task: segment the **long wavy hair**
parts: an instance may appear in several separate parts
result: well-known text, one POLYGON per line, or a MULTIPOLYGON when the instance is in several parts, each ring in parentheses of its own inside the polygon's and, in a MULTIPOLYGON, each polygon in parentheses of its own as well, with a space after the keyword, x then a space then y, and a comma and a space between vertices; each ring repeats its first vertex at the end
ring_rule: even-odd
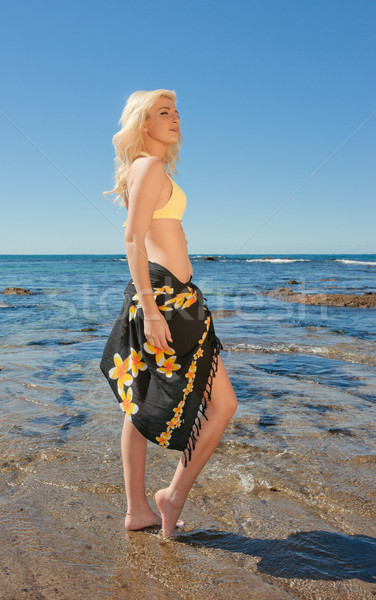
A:
MULTIPOLYGON (((130 166, 140 151, 146 151, 142 135, 142 127, 150 117, 150 110, 160 97, 166 97, 176 103, 176 94, 174 90, 159 89, 151 91, 136 91, 130 95, 125 105, 119 120, 120 130, 114 134, 112 140, 115 150, 114 189, 103 192, 104 195, 116 193, 117 195, 113 202, 119 202, 128 209, 128 194, 127 183, 130 166)), ((178 172, 175 165, 179 160, 179 152, 183 142, 183 138, 179 130, 178 141, 168 147, 162 159, 170 176, 178 172)))

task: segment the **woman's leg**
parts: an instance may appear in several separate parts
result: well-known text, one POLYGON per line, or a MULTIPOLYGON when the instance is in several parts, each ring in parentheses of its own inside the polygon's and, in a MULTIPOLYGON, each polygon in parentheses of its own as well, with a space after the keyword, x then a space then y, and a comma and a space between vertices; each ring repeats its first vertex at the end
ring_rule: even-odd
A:
POLYGON ((132 423, 129 418, 125 414, 121 440, 121 447, 123 463, 125 485, 127 500, 127 515, 125 521, 125 525, 126 529, 139 529, 148 525, 161 524, 161 519, 159 515, 150 509, 146 495, 145 486, 145 469, 147 440, 137 429, 132 423))
POLYGON ((227 426, 237 408, 237 399, 221 357, 219 354, 218 359, 218 368, 212 384, 211 400, 207 404, 206 414, 208 421, 203 418, 201 428, 191 458, 186 467, 184 467, 184 455, 182 455, 172 480, 168 488, 160 489, 155 495, 155 499, 162 516, 162 533, 167 537, 173 534, 176 522, 189 492, 198 475, 218 445, 227 426))

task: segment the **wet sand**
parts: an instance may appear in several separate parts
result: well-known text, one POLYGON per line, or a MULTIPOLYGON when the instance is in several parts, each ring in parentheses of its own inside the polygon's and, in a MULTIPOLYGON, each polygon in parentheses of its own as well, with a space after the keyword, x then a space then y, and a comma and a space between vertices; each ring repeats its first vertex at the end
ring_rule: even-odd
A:
MULTIPOLYGON (((306 431, 306 452, 298 456, 304 416, 296 421, 293 435, 289 423, 284 424, 290 432, 288 445, 284 441, 283 426, 276 446, 264 446, 272 422, 261 421, 240 412, 235 414, 219 446, 192 488, 181 516, 187 525, 175 540, 163 540, 159 528, 125 533, 124 522, 126 508, 120 452, 121 417, 106 396, 87 414, 71 408, 68 400, 61 401, 61 414, 58 418, 43 385, 38 389, 24 385, 24 392, 5 405, 4 424, 10 434, 0 450, 8 458, 1 463, 1 524, 0 531, 2 599, 128 599, 231 599, 279 600, 296 598, 307 600, 368 600, 376 596, 375 545, 375 496, 372 488, 376 457, 358 452, 351 458, 344 447, 351 437, 333 415, 332 432, 325 435, 306 431), (355 494, 361 479, 362 495, 355 494), (107 408, 106 422, 101 416, 107 408)), ((154 491, 169 483, 180 455, 177 451, 163 450, 148 442, 147 493, 154 509, 154 491)), ((8 381, 9 389, 15 391, 17 385, 8 381)), ((319 399, 312 398, 312 404, 320 405, 319 399)), ((100 384, 95 393, 100 397, 100 384)))
MULTIPOLYGON (((1 547, 8 550, 2 560, 3 599, 58 599, 143 598, 165 599, 254 598, 258 600, 292 598, 332 600, 339 599, 365 600, 374 597, 376 588, 369 580, 375 564, 363 565, 368 536, 345 533, 338 522, 337 527, 331 526, 328 517, 306 509, 299 499, 291 500, 276 490, 244 496, 235 477, 223 482, 221 501, 214 506, 205 481, 203 473, 185 506, 182 515, 186 522, 185 530, 175 541, 163 540, 158 529, 124 533, 124 501, 120 481, 106 486, 98 475, 98 465, 89 468, 86 459, 75 464, 87 482, 72 486, 68 482, 66 461, 61 457, 46 456, 44 462, 30 460, 18 482, 17 488, 2 508, 1 547), (320 552, 331 553, 327 577, 322 572, 322 564, 315 577, 315 553, 320 564, 320 552), (337 573, 329 568, 337 562, 337 573)), ((164 472, 165 461, 153 453, 147 474, 150 482, 152 471, 164 472)), ((219 467, 226 449, 221 447, 210 468, 219 467)), ((165 479, 173 472, 169 461, 165 479)), ((150 495, 156 490, 149 486, 150 495)))

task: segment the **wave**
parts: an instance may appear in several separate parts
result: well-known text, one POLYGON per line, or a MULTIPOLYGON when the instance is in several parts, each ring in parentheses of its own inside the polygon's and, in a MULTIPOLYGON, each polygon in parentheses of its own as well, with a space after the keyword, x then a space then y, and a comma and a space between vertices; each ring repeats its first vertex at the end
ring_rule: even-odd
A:
POLYGON ((237 352, 271 354, 296 354, 315 355, 334 360, 337 360, 349 363, 376 366, 376 361, 372 346, 369 350, 369 355, 360 349, 357 353, 353 347, 347 349, 344 344, 329 347, 325 346, 319 346, 299 344, 272 343, 268 345, 245 343, 229 344, 225 342, 225 350, 229 352, 237 352))
POLYGON ((268 346, 259 344, 245 343, 239 343, 231 345, 226 343, 226 350, 232 351, 256 353, 262 353, 266 354, 273 353, 292 353, 299 352, 319 354, 327 354, 329 350, 327 346, 311 346, 299 344, 287 344, 280 342, 282 343, 272 343, 268 346))
POLYGON ((335 258, 336 262, 340 262, 344 264, 352 264, 363 265, 376 266, 376 262, 374 261, 361 261, 346 259, 336 259, 335 258))

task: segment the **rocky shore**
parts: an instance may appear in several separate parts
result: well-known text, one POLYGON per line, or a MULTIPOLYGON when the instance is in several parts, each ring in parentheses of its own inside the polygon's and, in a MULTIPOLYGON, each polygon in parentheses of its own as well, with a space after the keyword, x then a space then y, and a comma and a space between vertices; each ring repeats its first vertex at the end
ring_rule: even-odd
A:
POLYGON ((340 307, 365 308, 376 308, 376 293, 372 292, 365 292, 362 294, 330 293, 314 293, 310 294, 294 291, 290 288, 281 288, 265 292, 262 294, 273 297, 289 302, 293 302, 310 305, 323 305, 340 307))
POLYGON ((7 287, 2 291, 0 292, 1 294, 10 295, 33 295, 33 292, 32 292, 28 289, 23 288, 19 287, 7 287))

